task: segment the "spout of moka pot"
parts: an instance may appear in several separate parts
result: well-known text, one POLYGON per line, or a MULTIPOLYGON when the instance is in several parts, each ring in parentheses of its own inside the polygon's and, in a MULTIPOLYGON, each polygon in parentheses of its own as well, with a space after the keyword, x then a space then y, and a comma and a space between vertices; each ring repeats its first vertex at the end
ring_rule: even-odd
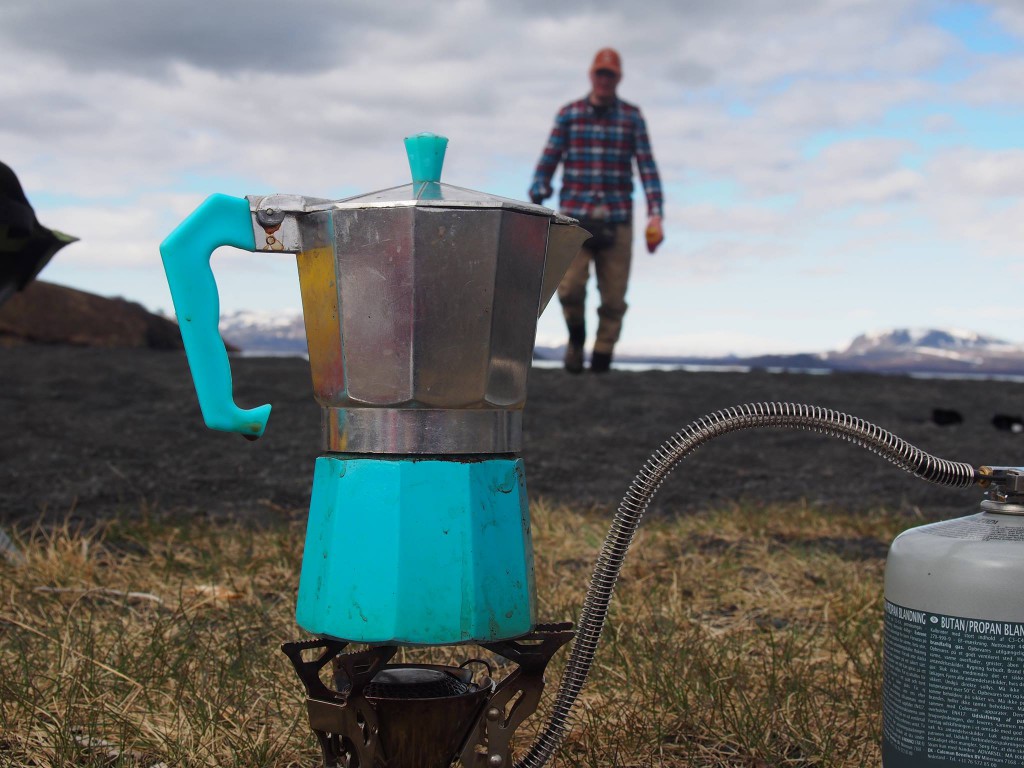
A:
POLYGON ((559 215, 552 222, 549 229, 548 244, 540 300, 538 308, 538 317, 542 314, 566 272, 586 241, 592 237, 591 233, 579 226, 575 219, 559 215))

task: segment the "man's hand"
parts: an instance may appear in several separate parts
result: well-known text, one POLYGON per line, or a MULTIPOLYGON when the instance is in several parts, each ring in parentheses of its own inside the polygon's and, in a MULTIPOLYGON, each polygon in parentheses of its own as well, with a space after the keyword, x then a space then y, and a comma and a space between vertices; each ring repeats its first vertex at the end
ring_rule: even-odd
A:
POLYGON ((647 246, 649 253, 653 254, 657 248, 664 240, 664 235, 660 216, 652 216, 649 220, 645 233, 647 246))
POLYGON ((529 190, 529 196, 532 203, 537 204, 542 204, 545 199, 552 195, 552 191, 549 185, 542 181, 535 181, 531 186, 529 190))

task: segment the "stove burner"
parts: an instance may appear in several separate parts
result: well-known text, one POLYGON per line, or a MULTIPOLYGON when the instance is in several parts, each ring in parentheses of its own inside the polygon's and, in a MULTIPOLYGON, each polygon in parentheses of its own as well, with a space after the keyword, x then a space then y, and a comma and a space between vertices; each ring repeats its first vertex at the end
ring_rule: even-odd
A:
POLYGON ((514 663, 516 668, 496 683, 487 673, 474 683, 472 670, 466 668, 471 662, 482 663, 477 657, 458 667, 406 664, 387 665, 398 647, 379 646, 355 653, 343 653, 347 642, 327 639, 283 644, 282 649, 289 657, 307 691, 307 709, 311 727, 319 741, 327 768, 448 768, 457 758, 465 768, 511 768, 510 741, 517 728, 536 710, 544 685, 544 671, 552 655, 574 635, 570 624, 548 624, 518 639, 481 644, 484 648, 514 663), (332 664, 334 689, 326 685, 319 674, 328 663, 332 664), (303 660, 303 651, 321 651, 313 661, 303 660))
POLYGON ((462 679, 450 670, 408 665, 404 666, 395 665, 386 667, 376 675, 364 690, 364 696, 368 699, 424 699, 439 698, 463 695, 470 690, 472 675, 468 670, 460 670, 462 679))

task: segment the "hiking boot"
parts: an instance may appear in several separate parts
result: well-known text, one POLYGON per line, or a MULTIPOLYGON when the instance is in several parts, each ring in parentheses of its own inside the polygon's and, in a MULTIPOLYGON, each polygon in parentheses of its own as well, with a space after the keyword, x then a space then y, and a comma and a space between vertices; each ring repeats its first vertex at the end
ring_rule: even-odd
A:
POLYGON ((595 373, 606 373, 610 370, 612 354, 603 352, 593 351, 591 358, 590 372, 595 373))
POLYGON ((586 338, 586 334, 585 325, 573 323, 569 323, 568 326, 569 337, 565 351, 564 364, 565 370, 570 373, 577 374, 582 373, 584 366, 584 346, 586 338))
POLYGON ((566 371, 573 374, 578 374, 583 371, 584 363, 584 353, 582 344, 577 345, 570 342, 566 346, 564 358, 564 366, 566 371))

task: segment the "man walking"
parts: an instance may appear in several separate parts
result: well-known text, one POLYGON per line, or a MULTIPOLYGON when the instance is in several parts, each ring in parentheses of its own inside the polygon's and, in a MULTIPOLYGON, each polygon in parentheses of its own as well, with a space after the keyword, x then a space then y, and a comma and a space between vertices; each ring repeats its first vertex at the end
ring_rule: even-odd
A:
POLYGON ((632 163, 634 156, 646 195, 648 211, 647 246, 651 254, 663 240, 661 186, 645 124, 639 108, 618 98, 615 92, 622 77, 621 56, 609 47, 597 52, 590 70, 591 91, 586 98, 565 105, 556 116, 555 124, 535 172, 530 192, 531 201, 539 204, 552 194, 551 179, 560 161, 563 167, 560 207, 563 213, 578 219, 592 235, 570 267, 557 290, 570 336, 564 359, 566 371, 579 374, 583 369, 583 350, 586 337, 584 303, 590 265, 593 261, 600 301, 598 327, 591 358, 591 372, 608 372, 627 306, 625 299, 631 261, 632 229, 632 163))

